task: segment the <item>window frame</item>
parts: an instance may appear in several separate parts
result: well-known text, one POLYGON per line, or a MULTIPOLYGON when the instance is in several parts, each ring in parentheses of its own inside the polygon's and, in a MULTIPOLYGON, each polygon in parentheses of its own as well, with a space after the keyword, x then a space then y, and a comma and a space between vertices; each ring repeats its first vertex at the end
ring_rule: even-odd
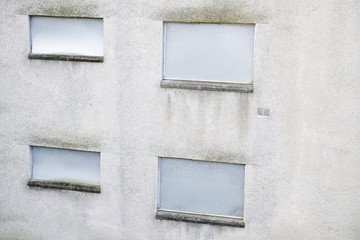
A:
MULTIPOLYGON (((158 168, 157 191, 157 198, 156 213, 155 218, 161 220, 167 220, 187 222, 194 223, 198 223, 214 225, 234 227, 245 228, 244 211, 241 217, 222 215, 207 213, 193 212, 176 210, 168 209, 160 209, 161 195, 161 161, 163 158, 170 159, 186 160, 202 162, 231 164, 242 165, 244 166, 243 185, 243 190, 245 190, 245 168, 245 164, 225 162, 221 161, 212 161, 195 159, 185 158, 172 157, 158 156, 158 168)), ((244 208, 245 198, 245 191, 243 193, 244 198, 242 203, 244 208)))
POLYGON ((166 24, 170 23, 187 24, 209 24, 232 25, 254 25, 254 36, 253 47, 255 51, 255 39, 256 23, 229 23, 207 22, 190 22, 168 21, 163 21, 163 34, 162 57, 162 79, 159 85, 163 88, 187 89, 192 90, 222 91, 232 92, 251 93, 254 91, 253 81, 254 61, 254 50, 252 56, 252 78, 250 83, 232 82, 227 82, 204 80, 198 81, 200 80, 180 79, 165 78, 166 51, 167 41, 166 24))
POLYGON ((101 193, 100 183, 101 161, 101 152, 97 151, 93 151, 76 149, 62 148, 58 147, 46 146, 33 145, 29 145, 30 167, 30 177, 27 183, 28 187, 34 187, 55 189, 86 192, 95 193, 101 193), (95 153, 99 153, 99 184, 93 184, 77 183, 69 181, 59 181, 39 179, 33 178, 34 158, 33 153, 33 149, 38 147, 39 148, 45 148, 61 150, 77 151, 82 152, 95 153))
POLYGON ((68 61, 90 62, 97 62, 99 63, 104 61, 104 51, 102 56, 82 55, 60 54, 35 53, 32 52, 32 36, 31 31, 32 33, 31 18, 34 17, 55 18, 61 18, 82 19, 86 19, 101 20, 102 22, 103 39, 102 44, 104 48, 104 18, 98 17, 94 17, 72 16, 60 16, 38 15, 29 15, 28 19, 29 25, 29 35, 30 45, 28 57, 29 59, 46 60, 68 61))

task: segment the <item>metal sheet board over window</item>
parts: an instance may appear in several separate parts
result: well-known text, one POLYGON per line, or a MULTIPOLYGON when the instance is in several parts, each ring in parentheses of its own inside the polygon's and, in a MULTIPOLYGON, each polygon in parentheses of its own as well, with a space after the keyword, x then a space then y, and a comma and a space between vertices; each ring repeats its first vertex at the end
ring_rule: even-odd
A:
POLYGON ((44 147, 31 146, 32 165, 31 178, 28 184, 30 186, 57 188, 72 190, 96 192, 100 191, 99 181, 100 181, 100 152, 93 152, 63 149, 44 147))
POLYGON ((157 217, 174 220, 186 220, 197 218, 201 222, 223 225, 228 225, 243 226, 244 179, 245 170, 244 165, 236 164, 192 160, 173 158, 159 158, 159 188, 158 211, 157 217), (209 220, 206 216, 213 218, 215 220, 209 220), (188 215, 192 216, 190 218, 186 217, 188 215), (222 219, 226 219, 225 223, 222 219))
POLYGON ((96 61, 103 61, 103 19, 57 17, 32 16, 30 18, 31 48, 31 52, 28 58, 36 58, 58 60, 96 61))
POLYGON ((164 55, 163 78, 162 87, 170 87, 212 90, 226 90, 234 91, 242 87, 243 91, 248 92, 252 92, 252 79, 255 24, 216 24, 194 23, 164 23, 164 55), (210 85, 209 83, 223 83, 210 85))

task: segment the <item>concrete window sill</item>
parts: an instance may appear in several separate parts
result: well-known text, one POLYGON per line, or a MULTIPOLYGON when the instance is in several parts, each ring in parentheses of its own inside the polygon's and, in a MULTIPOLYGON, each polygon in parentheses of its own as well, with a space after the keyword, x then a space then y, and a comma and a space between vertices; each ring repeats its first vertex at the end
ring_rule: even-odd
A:
POLYGON ((51 60, 71 61, 93 62, 103 62, 104 58, 105 57, 99 56, 93 56, 73 55, 67 55, 47 54, 36 54, 30 53, 28 56, 29 59, 51 60))
POLYGON ((30 179, 27 184, 30 187, 39 187, 46 188, 59 189, 77 191, 87 192, 96 193, 100 193, 100 186, 98 185, 82 184, 76 183, 60 182, 52 181, 40 180, 30 179))
POLYGON ((251 83, 247 84, 243 83, 235 83, 217 82, 203 81, 183 80, 179 80, 163 79, 161 82, 160 86, 164 88, 170 88, 185 89, 198 90, 219 91, 235 92, 248 93, 252 93, 253 91, 253 84, 251 83))
POLYGON ((184 212, 180 212, 164 210, 158 210, 156 214, 156 219, 165 220, 181 221, 195 223, 200 223, 207 224, 224 226, 237 227, 243 228, 245 227, 245 223, 243 219, 243 218, 221 216, 211 215, 192 213, 184 212))

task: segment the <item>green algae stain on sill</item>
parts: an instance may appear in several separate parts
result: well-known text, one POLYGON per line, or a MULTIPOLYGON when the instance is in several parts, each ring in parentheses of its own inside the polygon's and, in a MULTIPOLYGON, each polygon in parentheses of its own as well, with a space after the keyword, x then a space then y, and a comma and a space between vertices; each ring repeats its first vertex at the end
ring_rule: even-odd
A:
POLYGON ((48 60, 68 61, 90 62, 102 62, 104 61, 104 57, 102 56, 87 56, 83 55, 59 54, 38 54, 30 53, 28 56, 29 59, 48 60))
POLYGON ((81 185, 90 185, 97 186, 99 185, 97 181, 96 185, 94 182, 88 181, 83 180, 74 178, 58 178, 56 179, 51 179, 52 182, 56 182, 69 183, 81 185))

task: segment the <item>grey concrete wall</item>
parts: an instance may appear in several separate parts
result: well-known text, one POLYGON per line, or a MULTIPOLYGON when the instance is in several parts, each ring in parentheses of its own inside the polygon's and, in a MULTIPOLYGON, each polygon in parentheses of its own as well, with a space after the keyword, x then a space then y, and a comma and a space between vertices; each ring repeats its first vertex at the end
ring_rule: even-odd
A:
POLYGON ((359 239, 360 209, 360 130, 359 126, 360 54, 360 4, 358 0, 289 1, 285 0, 227 1, 104 1, 8 0, 0 2, 0 164, 0 239, 259 239, 359 239), (256 23, 253 85, 254 93, 243 93, 168 89, 160 88, 162 73, 162 21, 256 23), (245 190, 245 229, 178 222, 155 219, 157 199, 158 156, 176 157, 240 163, 246 164, 245 190), (33 60, 28 59, 29 47, 29 15, 104 17, 104 63, 97 63, 33 60), (101 194, 31 188, 25 185, 30 176, 29 145, 36 145, 96 151, 101 151, 101 194), (270 117, 261 117, 257 115, 257 107, 270 108, 270 117))

